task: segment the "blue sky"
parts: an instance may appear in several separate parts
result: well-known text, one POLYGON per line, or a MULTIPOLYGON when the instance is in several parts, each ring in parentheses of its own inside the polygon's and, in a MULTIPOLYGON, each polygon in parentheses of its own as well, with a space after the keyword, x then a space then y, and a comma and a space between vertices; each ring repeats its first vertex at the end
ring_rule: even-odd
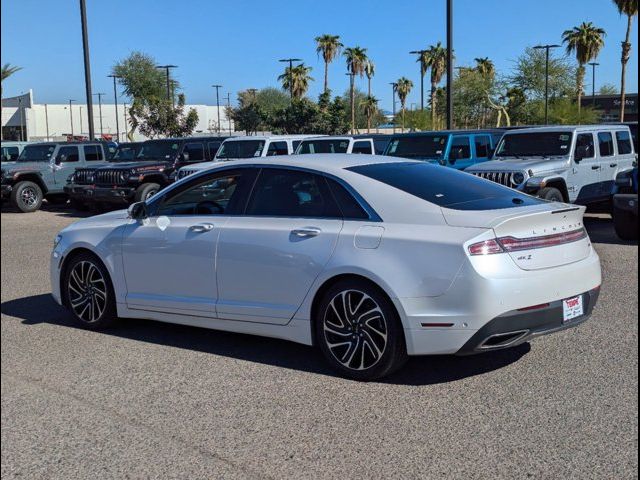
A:
MULTIPOLYGON (((322 88, 323 64, 315 52, 314 37, 324 33, 339 34, 345 46, 365 46, 377 67, 372 89, 384 109, 391 109, 391 82, 402 76, 412 79, 416 85, 407 103, 419 102, 419 75, 415 58, 407 53, 445 39, 445 0, 348 1, 285 0, 219 2, 208 0, 167 1, 163 0, 87 0, 90 37, 91 63, 94 92, 106 92, 111 103, 112 85, 107 77, 113 64, 135 49, 154 55, 158 62, 178 64, 176 74, 190 103, 215 103, 214 82, 224 85, 221 94, 232 93, 232 102, 238 90, 277 85, 276 79, 283 67, 276 59, 290 56, 302 58, 313 68, 310 95, 316 97, 322 88)), ((500 73, 508 73, 517 57, 526 47, 541 43, 560 43, 561 31, 590 20, 608 32, 596 76, 596 88, 603 83, 620 84, 620 43, 624 36, 626 23, 610 0, 454 0, 454 44, 457 65, 471 65, 475 57, 491 57, 500 73)), ((78 0, 4 0, 1 4, 1 62, 23 66, 22 70, 4 83, 6 97, 32 89, 37 103, 62 103, 71 98, 84 101, 84 82, 78 0)), ((628 92, 638 92, 637 18, 633 26, 633 47, 627 75, 628 92)), ((330 83, 334 93, 341 93, 349 87, 344 60, 339 58, 330 68, 330 83)), ((590 88, 590 72, 586 80, 590 88)))

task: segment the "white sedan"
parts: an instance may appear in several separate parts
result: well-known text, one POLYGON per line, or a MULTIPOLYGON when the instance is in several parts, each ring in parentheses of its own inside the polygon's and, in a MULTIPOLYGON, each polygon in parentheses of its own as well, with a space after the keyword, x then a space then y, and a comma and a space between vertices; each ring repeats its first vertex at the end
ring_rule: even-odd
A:
POLYGON ((84 219, 62 230, 56 238, 50 268, 53 297, 85 328, 106 328, 118 318, 141 318, 279 338, 319 347, 330 364, 347 377, 366 380, 382 377, 399 368, 409 355, 469 354, 516 346, 537 336, 578 325, 588 318, 597 300, 601 279, 600 261, 583 226, 583 207, 547 202, 468 174, 430 164, 378 156, 310 155, 239 161, 221 164, 183 179, 144 202, 133 204, 130 209, 84 219))

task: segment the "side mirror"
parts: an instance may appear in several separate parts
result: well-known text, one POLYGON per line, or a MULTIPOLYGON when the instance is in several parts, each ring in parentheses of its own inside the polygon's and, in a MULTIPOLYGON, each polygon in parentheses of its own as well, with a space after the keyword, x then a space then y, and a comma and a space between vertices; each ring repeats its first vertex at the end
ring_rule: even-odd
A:
POLYGON ((589 150, 588 146, 582 145, 576 147, 574 156, 574 160, 577 164, 578 163, 589 155, 589 150))
POLYGON ((148 213, 147 206, 145 202, 136 202, 131 205, 128 209, 128 217, 135 220, 140 220, 148 218, 148 213))

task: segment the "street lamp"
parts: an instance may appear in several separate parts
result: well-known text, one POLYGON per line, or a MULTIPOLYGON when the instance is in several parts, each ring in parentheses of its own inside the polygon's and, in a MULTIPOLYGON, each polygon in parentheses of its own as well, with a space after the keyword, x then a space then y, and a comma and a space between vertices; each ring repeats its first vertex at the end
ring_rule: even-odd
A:
POLYGON ((544 121, 545 125, 548 124, 548 83, 549 71, 548 73, 549 65, 549 52, 551 48, 557 48, 561 45, 553 44, 549 44, 545 45, 539 45, 532 47, 535 49, 545 49, 545 119, 544 121))
POLYGON ((83 46, 84 60, 85 78, 86 96, 88 116, 89 140, 94 140, 94 134, 93 111, 91 79, 90 64, 87 24, 86 9, 85 0, 80 0, 81 25, 82 29, 83 46))
POLYGON ((216 100, 217 110, 218 127, 217 129, 219 135, 221 131, 220 116, 220 109, 219 94, 219 90, 222 86, 223 85, 218 85, 216 84, 211 86, 216 89, 216 100))
POLYGON ((99 107, 100 127, 100 132, 101 140, 103 137, 103 124, 101 108, 102 102, 101 100, 105 93, 96 93, 92 95, 94 95, 98 97, 99 107))
POLYGON ((116 126, 117 141, 119 142, 120 140, 119 123, 118 114, 117 91, 116 83, 116 79, 121 78, 120 76, 112 74, 113 75, 108 75, 109 78, 113 78, 114 101, 115 112, 116 126))
POLYGON ((231 119, 229 116, 229 114, 231 110, 230 96, 230 92, 228 92, 227 95, 227 108, 228 108, 226 116, 227 118, 229 130, 229 134, 231 137, 232 133, 232 130, 231 119))
MULTIPOLYGON (((74 134, 73 120, 72 109, 72 102, 74 102, 77 100, 71 99, 69 101, 70 123, 71 125, 71 135, 73 138, 74 134)), ((89 139, 92 140, 92 138, 89 139)))
POLYGON ((169 64, 167 65, 157 65, 156 68, 160 69, 164 69, 166 73, 166 84, 167 96, 167 100, 171 100, 172 106, 173 108, 174 104, 174 100, 172 94, 171 96, 170 81, 170 69, 175 68, 178 66, 169 64))
POLYGON ((289 72, 288 70, 289 78, 290 96, 292 100, 293 98, 293 74, 292 70, 293 66, 293 62, 297 62, 302 61, 302 59, 296 58, 288 58, 286 59, 279 59, 279 62, 289 63, 289 72))
POLYGON ((595 62, 591 62, 588 64, 592 66, 592 106, 595 108, 595 80, 595 67, 599 65, 599 63, 595 62))
POLYGON ((395 96, 398 84, 395 82, 391 82, 390 84, 392 87, 392 99, 393 125, 393 132, 395 135, 396 128, 395 124, 396 110, 396 101, 395 96))
POLYGON ((24 121, 23 114, 24 116, 22 105, 22 97, 19 97, 18 99, 20 118, 20 141, 24 141, 25 140, 24 135, 24 121))
MULTIPOLYGON (((421 96, 420 100, 421 110, 424 110, 424 77, 422 69, 422 63, 420 60, 420 88, 421 96)), ((419 55, 419 60, 421 59, 423 54, 427 52, 428 51, 423 49, 421 50, 415 50, 408 53, 412 54, 416 54, 419 55)))

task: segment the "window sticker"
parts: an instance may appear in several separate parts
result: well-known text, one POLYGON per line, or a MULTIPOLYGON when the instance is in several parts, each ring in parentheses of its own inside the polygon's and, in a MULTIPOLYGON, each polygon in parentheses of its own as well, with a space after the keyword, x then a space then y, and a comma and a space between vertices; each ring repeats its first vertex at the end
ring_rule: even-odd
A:
POLYGON ((170 219, 166 216, 159 216, 156 221, 156 226, 162 231, 166 230, 166 229, 171 223, 170 219))

